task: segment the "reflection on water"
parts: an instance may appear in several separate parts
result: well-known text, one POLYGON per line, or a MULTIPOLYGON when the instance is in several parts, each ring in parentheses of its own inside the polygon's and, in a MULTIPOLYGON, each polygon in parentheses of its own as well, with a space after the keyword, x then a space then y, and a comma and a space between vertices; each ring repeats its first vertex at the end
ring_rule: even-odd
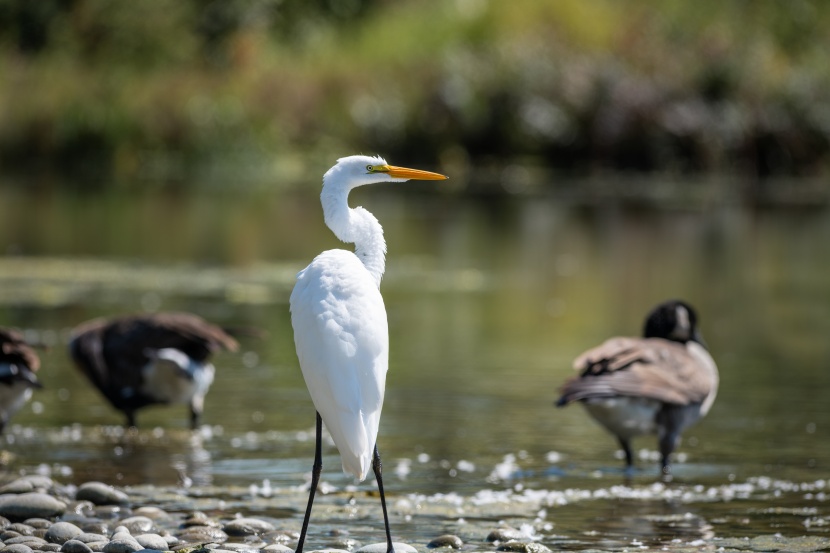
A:
MULTIPOLYGON (((659 544, 678 536, 687 540, 806 531, 805 520, 816 515, 753 515, 768 500, 781 508, 824 507, 818 496, 753 494, 736 513, 721 490, 765 476, 792 482, 814 482, 830 475, 830 404, 827 400, 830 321, 830 214, 825 210, 754 210, 731 206, 664 210, 608 204, 588 206, 545 197, 465 200, 452 196, 400 195, 369 187, 351 201, 372 210, 384 226, 389 247, 388 270, 382 286, 390 321, 391 358, 380 438, 390 489, 401 517, 417 495, 457 493, 470 518, 477 517, 471 503, 484 488, 522 493, 583 490, 592 501, 532 503, 525 512, 518 497, 509 497, 506 511, 489 508, 480 513, 482 520, 533 521, 550 543, 566 548, 632 546, 632 539, 659 544), (638 334, 644 314, 655 302, 680 296, 698 307, 703 334, 721 370, 720 394, 708 418, 685 433, 673 485, 694 496, 628 497, 622 489, 648 489, 658 478, 657 464, 649 460, 656 441, 645 438, 634 443, 643 457, 629 487, 625 488, 613 441, 579 409, 556 410, 552 404, 576 354, 613 334, 638 334)), ((37 470, 67 481, 104 480, 112 483, 181 486, 223 485, 296 491, 304 482, 312 461, 314 412, 296 363, 287 304, 295 272, 321 250, 340 246, 323 224, 317 197, 239 195, 85 197, 28 195, 0 190, 0 240, 9 254, 0 260, 0 324, 25 328, 29 336, 53 347, 42 351, 44 388, 15 419, 6 446, 8 471, 37 470), (120 419, 71 367, 63 345, 70 327, 94 316, 160 309, 188 309, 222 325, 263 327, 266 338, 242 338, 242 352, 217 357, 217 379, 207 399, 204 430, 194 435, 187 431, 187 412, 182 406, 141 411, 137 436, 118 433, 120 419)), ((331 490, 353 490, 330 443, 325 450, 324 479, 331 490)), ((400 519, 395 532, 423 541, 441 532, 411 529, 400 519)), ((452 531, 457 514, 437 508, 432 516, 452 531)), ((371 480, 353 489, 371 492, 371 480)))

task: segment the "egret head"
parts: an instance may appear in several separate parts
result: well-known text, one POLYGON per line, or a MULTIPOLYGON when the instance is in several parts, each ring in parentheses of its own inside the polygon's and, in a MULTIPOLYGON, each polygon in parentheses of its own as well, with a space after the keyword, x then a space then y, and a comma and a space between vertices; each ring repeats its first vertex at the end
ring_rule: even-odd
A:
POLYGON ((389 165, 382 157, 357 155, 339 159, 337 163, 324 175, 321 200, 326 224, 341 241, 355 244, 355 252, 379 284, 385 268, 385 257, 386 248, 381 225, 371 213, 361 207, 350 208, 348 204, 348 195, 353 188, 363 185, 382 182, 404 182, 408 180, 442 180, 448 178, 441 174, 389 165))
POLYGON ((682 343, 692 341, 703 344, 703 340, 697 325, 697 315, 695 311, 688 303, 678 300, 672 300, 661 303, 652 310, 646 320, 644 331, 644 338, 661 338, 682 343))
POLYGON ((323 178, 324 188, 333 188, 340 192, 347 192, 353 188, 367 184, 385 182, 404 182, 408 180, 445 180, 446 176, 431 172, 389 165, 383 158, 376 156, 355 155, 339 159, 333 167, 327 171, 323 178))

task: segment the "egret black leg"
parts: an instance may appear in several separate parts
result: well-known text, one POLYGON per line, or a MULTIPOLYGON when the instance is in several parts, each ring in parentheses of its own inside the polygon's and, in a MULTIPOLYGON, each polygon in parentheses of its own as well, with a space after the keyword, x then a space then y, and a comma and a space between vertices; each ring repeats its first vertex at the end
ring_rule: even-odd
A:
POLYGON ((316 417, 316 436, 315 457, 312 472, 312 477, 309 494, 309 497, 303 523, 301 533, 295 553, 302 553, 307 532, 314 499, 320 476, 322 467, 321 443, 322 427, 322 419, 318 411, 316 417))
POLYGON ((124 414, 126 414, 127 420, 127 428, 137 428, 137 426, 135 416, 135 412, 133 411, 128 411, 124 414))
POLYGON ((373 469, 378 485, 385 526, 387 541, 387 553, 394 553, 388 517, 385 497, 382 479, 382 465, 378 449, 376 444, 374 451, 373 462, 373 469))

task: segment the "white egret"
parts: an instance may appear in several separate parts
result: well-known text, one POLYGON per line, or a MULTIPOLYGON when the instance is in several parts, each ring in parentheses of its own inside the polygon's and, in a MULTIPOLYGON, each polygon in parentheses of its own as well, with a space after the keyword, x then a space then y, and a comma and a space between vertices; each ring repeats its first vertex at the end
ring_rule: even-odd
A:
POLYGON ((214 378, 215 368, 209 361, 211 354, 223 349, 235 351, 239 345, 226 331, 193 314, 171 312, 113 318, 101 318, 88 321, 73 329, 69 347, 72 358, 76 365, 116 409, 121 411, 127 416, 127 426, 136 427, 135 411, 148 405, 182 403, 189 405, 191 428, 197 428, 204 406, 204 399, 214 378))
POLYGON ((719 381, 717 366, 705 347, 697 325, 697 314, 690 305, 682 301, 673 300, 661 303, 650 312, 645 322, 643 338, 615 337, 577 357, 573 367, 582 373, 565 383, 556 405, 560 407, 579 400, 594 419, 616 436, 625 454, 626 470, 634 468, 630 442, 634 436, 657 433, 663 474, 670 475, 670 457, 685 429, 707 414, 715 399, 719 381))
POLYGON ((31 397, 33 389, 42 387, 35 374, 38 370, 40 365, 39 357, 26 341, 21 333, 7 328, 0 328, 0 434, 10 419, 31 397))
POLYGON ((324 422, 340 454, 344 472, 364 481, 372 467, 378 484, 389 553, 393 551, 382 481, 381 461, 376 442, 385 389, 385 381, 388 364, 388 332, 386 311, 379 287, 385 268, 386 246, 381 225, 371 213, 361 207, 349 208, 348 195, 353 188, 372 183, 447 179, 443 175, 420 170, 391 166, 383 158, 358 155, 342 158, 324 174, 321 198, 325 223, 341 241, 354 244, 354 252, 338 249, 322 252, 297 275, 297 281, 290 298, 290 307, 296 350, 304 378, 316 410, 316 445, 309 498, 296 553, 302 553, 315 494, 322 468, 321 433, 324 422))

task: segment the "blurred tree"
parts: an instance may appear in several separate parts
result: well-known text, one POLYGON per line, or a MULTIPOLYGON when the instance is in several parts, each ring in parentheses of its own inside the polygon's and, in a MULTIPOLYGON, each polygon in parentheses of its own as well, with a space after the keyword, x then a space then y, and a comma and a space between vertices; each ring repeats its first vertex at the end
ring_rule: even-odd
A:
POLYGON ((0 40, 12 42, 20 53, 34 55, 46 48, 49 42, 50 28, 55 19, 70 9, 72 1, 52 0, 33 1, 21 0, 5 0, 0 3, 0 40))
POLYGON ((93 171, 131 175, 149 166, 186 175, 193 166, 230 159, 251 167, 253 159, 265 164, 284 151, 324 150, 324 156, 346 148, 383 152, 394 157, 427 160, 445 156, 505 165, 520 159, 581 173, 598 170, 735 171, 754 175, 815 175, 830 172, 830 40, 830 3, 813 0, 735 0, 695 3, 684 0, 610 2, 603 0, 513 0, 504 3, 481 0, 105 0, 0 0, 0 161, 5 167, 93 171))

